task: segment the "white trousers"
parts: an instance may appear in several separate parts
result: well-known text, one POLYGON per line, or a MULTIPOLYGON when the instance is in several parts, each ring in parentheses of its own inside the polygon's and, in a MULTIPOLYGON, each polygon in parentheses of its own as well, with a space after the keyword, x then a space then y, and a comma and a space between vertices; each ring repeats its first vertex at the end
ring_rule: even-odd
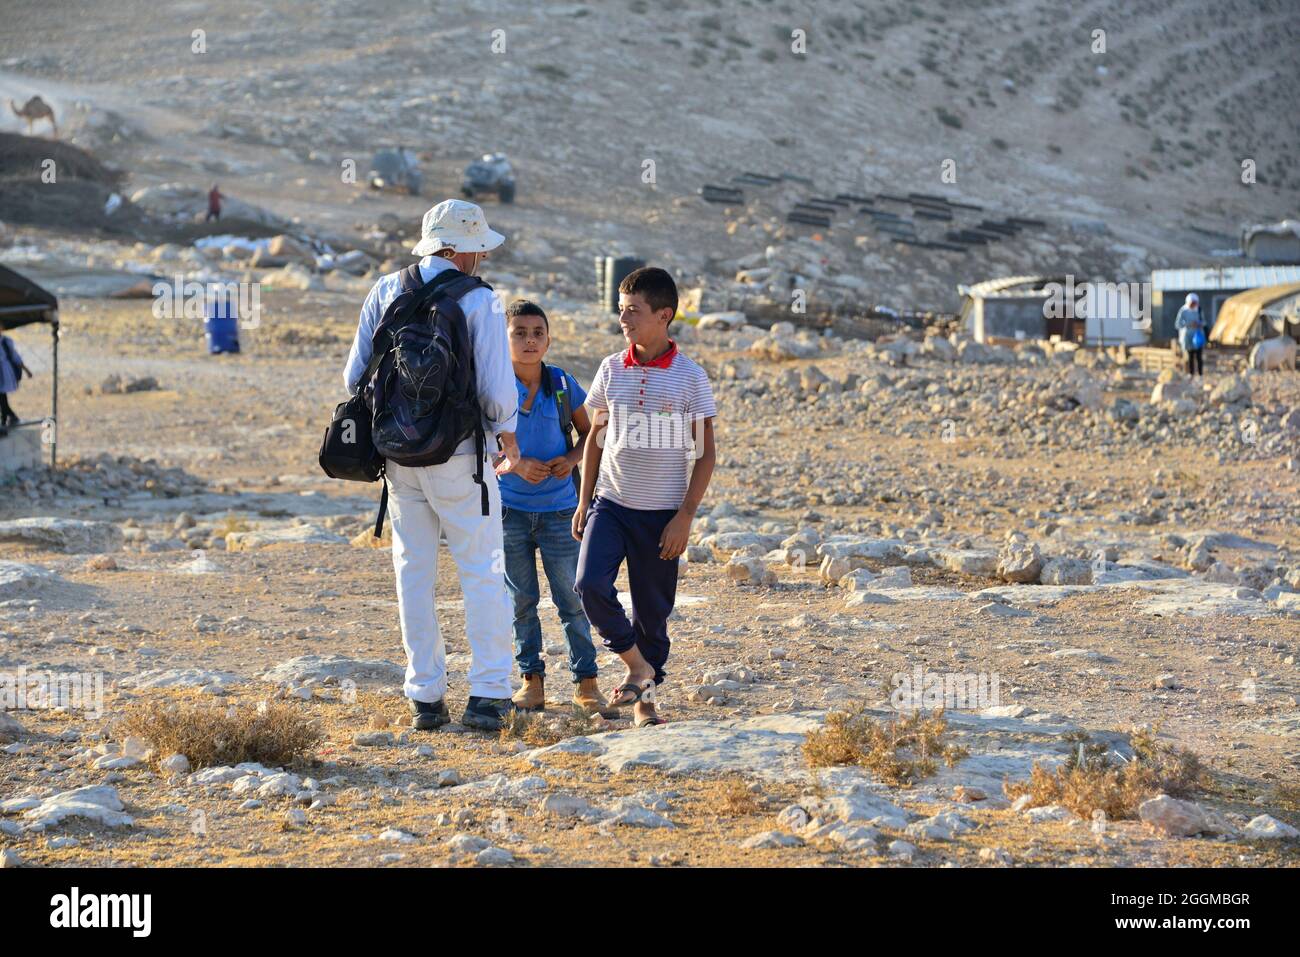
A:
POLYGON ((510 677, 513 665, 512 608, 505 584, 501 501, 496 477, 489 463, 483 467, 489 494, 490 515, 482 516, 481 488, 473 479, 475 455, 454 455, 442 465, 412 468, 390 463, 386 468, 393 539, 393 557, 403 641, 408 661, 403 692, 414 701, 433 702, 443 698, 447 690, 445 646, 434 607, 440 532, 444 532, 450 553, 457 566, 464 601, 465 631, 472 657, 469 679, 469 695, 498 699, 512 696, 510 677))

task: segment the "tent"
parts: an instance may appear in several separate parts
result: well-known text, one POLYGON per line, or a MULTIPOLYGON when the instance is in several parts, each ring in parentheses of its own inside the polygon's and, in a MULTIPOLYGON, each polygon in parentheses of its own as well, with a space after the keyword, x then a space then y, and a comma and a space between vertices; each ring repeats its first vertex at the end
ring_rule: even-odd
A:
POLYGON ((50 434, 51 467, 55 466, 57 450, 58 374, 58 347, 59 335, 58 302, 55 296, 27 278, 5 267, 0 265, 0 332, 36 323, 50 324, 52 337, 52 394, 51 413, 48 421, 52 427, 50 434))
POLYGON ((1209 336, 1211 341, 1230 346, 1245 346, 1263 338, 1268 338, 1284 330, 1273 319, 1289 311, 1292 315, 1298 310, 1294 300, 1300 299, 1300 281, 1254 288, 1234 295, 1223 303, 1209 336))

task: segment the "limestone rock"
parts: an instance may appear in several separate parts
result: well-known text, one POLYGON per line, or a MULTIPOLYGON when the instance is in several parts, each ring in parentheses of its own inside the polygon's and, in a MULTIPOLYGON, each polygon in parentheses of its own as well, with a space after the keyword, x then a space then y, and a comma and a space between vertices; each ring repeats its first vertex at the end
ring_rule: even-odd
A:
POLYGON ((281 269, 266 273, 261 280, 267 287, 303 291, 315 291, 324 289, 324 285, 318 276, 299 264, 291 263, 281 269))
POLYGON ((160 768, 166 773, 173 775, 182 775, 190 773, 190 762, 184 754, 176 753, 165 757, 160 763, 160 768))
POLYGON ((225 538, 227 550, 232 552, 245 551, 283 545, 309 545, 347 543, 347 538, 329 530, 308 524, 303 524, 277 529, 269 529, 229 533, 225 538))
POLYGON ((148 670, 122 678, 118 682, 119 687, 139 690, 177 687, 224 688, 242 683, 246 680, 235 673, 191 668, 180 669, 148 670))
POLYGON ((1044 562, 1039 575, 1039 582, 1044 585, 1088 585, 1092 583, 1092 567, 1090 563, 1081 559, 1069 558, 1054 558, 1044 562))
POLYGON ((544 814, 564 818, 577 818, 583 820, 598 820, 606 816, 606 812, 592 805, 585 799, 579 796, 564 794, 553 794, 545 796, 539 805, 539 810, 544 814))
POLYGON ((40 587, 61 581, 60 577, 50 570, 32 564, 0 560, 0 600, 5 600, 30 593, 40 587))
POLYGON ((1053 804, 1030 808, 1024 811, 1025 818, 1034 823, 1041 823, 1051 821, 1067 821, 1074 817, 1073 813, 1063 806, 1053 804))
POLYGON ((908 842, 900 840, 893 840, 888 846, 887 850, 890 856, 896 858, 911 862, 919 851, 916 846, 908 842))
POLYGON ((1201 388, 1193 379, 1173 370, 1165 370, 1161 375, 1151 394, 1151 403, 1158 405, 1162 405, 1182 400, 1190 400, 1194 402, 1201 395, 1201 388))
POLYGON ((776 830, 769 830, 754 835, 741 842, 741 847, 747 849, 774 849, 803 846, 805 842, 801 837, 791 834, 776 830))
POLYGON ((968 549, 943 549, 938 552, 938 558, 949 571, 972 577, 992 577, 996 572, 998 564, 998 554, 991 551, 968 549))
POLYGON ((1251 388, 1245 376, 1239 374, 1220 380, 1210 393, 1210 403, 1215 406, 1233 404, 1249 404, 1251 397, 1251 388))
POLYGON ((291 236, 285 234, 281 234, 271 238, 265 248, 269 255, 277 259, 294 261, 309 266, 315 264, 315 255, 311 249, 291 236))
POLYGON ((494 867, 505 866, 515 863, 515 859, 512 853, 504 848, 492 846, 482 849, 475 857, 475 863, 480 866, 494 867))
POLYGON ((395 737, 391 732, 383 731, 359 732, 353 736, 353 744, 360 747, 389 747, 395 745, 395 737))
POLYGON ((722 721, 676 721, 655 729, 653 735, 634 729, 613 731, 569 739, 523 754, 524 759, 538 759, 549 753, 576 753, 593 755, 599 764, 616 774, 626 767, 647 766, 675 774, 693 774, 703 772, 734 772, 765 779, 784 780, 792 773, 801 772, 805 766, 800 750, 807 732, 822 727, 822 712, 801 714, 765 715, 722 721))
POLYGON ((276 665, 261 675, 262 680, 275 684, 285 683, 302 684, 313 679, 323 683, 331 683, 351 680, 359 683, 363 681, 400 684, 404 681, 405 671, 404 667, 382 659, 357 659, 334 654, 324 655, 309 654, 287 660, 276 665))
POLYGON ((58 550, 68 553, 101 553, 120 549, 123 541, 121 530, 111 523, 43 516, 0 522, 0 542, 15 542, 58 550))
POLYGON ((1252 819, 1244 828, 1244 835, 1251 839, 1289 840, 1300 838, 1300 830, 1267 814, 1262 814, 1252 819))
POLYGON ((1026 540, 1023 536, 1013 536, 1004 545, 997 558, 996 576, 1005 581, 1019 583, 1028 583, 1037 581, 1043 566, 1043 560, 1037 544, 1026 540))
POLYGON ((23 816, 34 825, 53 826, 70 817, 79 817, 110 827, 129 826, 134 823, 133 818, 124 812, 124 806, 115 787, 108 785, 97 785, 84 787, 59 793, 43 800, 40 804, 27 810, 23 816))
POLYGON ((758 585, 771 585, 776 583, 777 577, 766 565, 761 558, 746 558, 734 557, 724 566, 729 579, 739 584, 758 585))
POLYGON ((1190 801, 1181 800, 1162 794, 1141 803, 1138 810, 1140 819, 1155 829, 1169 836, 1190 836, 1203 833, 1216 834, 1232 834, 1235 830, 1214 811, 1190 801))

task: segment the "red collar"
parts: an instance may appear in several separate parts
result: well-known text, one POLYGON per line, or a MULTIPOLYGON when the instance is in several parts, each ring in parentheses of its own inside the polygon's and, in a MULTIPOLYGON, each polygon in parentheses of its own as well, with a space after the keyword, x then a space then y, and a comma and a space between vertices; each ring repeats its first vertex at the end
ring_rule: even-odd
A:
POLYGON ((662 355, 655 359, 645 362, 641 362, 636 358, 634 346, 630 346, 623 358, 623 364, 625 368, 633 366, 661 368, 669 368, 678 352, 675 341, 670 339, 670 348, 662 355))

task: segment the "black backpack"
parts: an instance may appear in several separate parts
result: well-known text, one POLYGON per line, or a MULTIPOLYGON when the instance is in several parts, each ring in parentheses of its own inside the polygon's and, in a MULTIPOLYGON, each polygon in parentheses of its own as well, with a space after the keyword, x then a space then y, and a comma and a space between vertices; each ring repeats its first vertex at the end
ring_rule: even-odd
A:
MULTIPOLYGON (((446 268, 425 285, 416 264, 401 272, 402 292, 392 301, 372 335, 372 356, 362 376, 357 394, 338 406, 321 446, 319 461, 326 474, 339 479, 372 482, 383 477, 386 460, 413 467, 445 463, 464 439, 475 436, 477 460, 475 480, 481 487, 483 515, 489 513, 489 497, 483 474, 485 439, 478 402, 472 345, 459 299, 477 287, 491 288, 483 280, 446 268)), ((383 484, 374 534, 381 537, 389 489, 383 484)))

